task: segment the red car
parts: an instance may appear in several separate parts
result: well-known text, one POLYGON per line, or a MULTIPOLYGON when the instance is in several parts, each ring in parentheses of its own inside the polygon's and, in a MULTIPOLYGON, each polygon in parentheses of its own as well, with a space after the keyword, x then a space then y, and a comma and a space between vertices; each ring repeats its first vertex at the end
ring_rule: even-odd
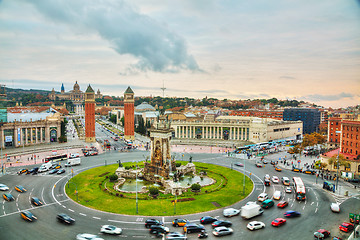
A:
POLYGON ((350 223, 344 222, 340 225, 339 224, 339 229, 344 232, 350 232, 354 229, 354 225, 350 223))
POLYGON ((272 226, 278 227, 286 223, 286 219, 280 218, 275 218, 277 219, 273 220, 271 224, 272 224, 272 226))
POLYGON ((286 207, 288 204, 288 202, 286 201, 280 201, 277 205, 277 207, 282 208, 286 207))
POLYGON ((326 238, 330 236, 330 231, 328 231, 324 229, 319 229, 318 231, 314 233, 314 236, 317 237, 316 234, 316 233, 320 233, 323 237, 324 238, 326 238))

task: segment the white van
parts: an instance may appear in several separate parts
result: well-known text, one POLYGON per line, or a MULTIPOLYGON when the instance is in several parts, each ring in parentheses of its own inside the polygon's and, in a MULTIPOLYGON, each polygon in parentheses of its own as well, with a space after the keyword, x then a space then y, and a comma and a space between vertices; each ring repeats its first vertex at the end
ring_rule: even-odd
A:
POLYGON ((273 195, 273 199, 278 200, 280 200, 282 196, 282 192, 280 191, 275 191, 273 195))
POLYGON ((258 201, 262 202, 267 199, 268 199, 268 194, 266 193, 261 193, 258 197, 258 201))
POLYGON ((42 164, 38 170, 38 172, 45 172, 49 170, 52 165, 52 163, 51 162, 47 162, 47 163, 42 164))

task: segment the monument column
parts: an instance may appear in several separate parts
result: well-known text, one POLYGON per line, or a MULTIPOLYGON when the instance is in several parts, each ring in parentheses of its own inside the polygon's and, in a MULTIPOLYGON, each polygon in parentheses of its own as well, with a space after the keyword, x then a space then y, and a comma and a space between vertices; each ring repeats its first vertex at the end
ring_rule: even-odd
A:
MULTIPOLYGON (((89 84, 86 91, 85 92, 85 142, 96 142, 95 137, 95 93, 89 84)), ((57 129, 60 130, 60 128, 57 129)))
POLYGON ((134 94, 133 90, 129 86, 126 90, 124 94, 124 121, 125 139, 128 140, 135 140, 134 131, 134 94))

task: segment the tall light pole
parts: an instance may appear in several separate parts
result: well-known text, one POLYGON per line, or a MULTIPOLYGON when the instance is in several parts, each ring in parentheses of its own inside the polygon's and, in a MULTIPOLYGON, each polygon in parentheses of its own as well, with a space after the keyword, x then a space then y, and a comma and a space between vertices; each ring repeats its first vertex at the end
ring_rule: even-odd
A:
POLYGON ((136 163, 136 214, 138 214, 138 191, 137 176, 137 169, 138 171, 137 167, 138 168, 136 163))
POLYGON ((245 156, 244 159, 244 167, 243 180, 243 195, 245 195, 245 170, 246 172, 245 165, 245 156))

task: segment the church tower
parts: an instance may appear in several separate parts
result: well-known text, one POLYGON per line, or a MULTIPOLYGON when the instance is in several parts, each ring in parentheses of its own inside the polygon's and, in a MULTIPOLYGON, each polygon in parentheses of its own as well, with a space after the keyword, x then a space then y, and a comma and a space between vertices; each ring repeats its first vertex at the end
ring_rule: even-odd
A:
POLYGON ((61 94, 64 94, 65 93, 65 89, 63 84, 62 82, 61 90, 61 94))
POLYGON ((95 142, 95 94, 94 90, 91 88, 90 83, 85 93, 85 142, 95 142))
POLYGON ((134 133, 134 93, 130 87, 130 85, 125 92, 124 95, 124 124, 125 136, 124 136, 126 140, 135 140, 134 133))

